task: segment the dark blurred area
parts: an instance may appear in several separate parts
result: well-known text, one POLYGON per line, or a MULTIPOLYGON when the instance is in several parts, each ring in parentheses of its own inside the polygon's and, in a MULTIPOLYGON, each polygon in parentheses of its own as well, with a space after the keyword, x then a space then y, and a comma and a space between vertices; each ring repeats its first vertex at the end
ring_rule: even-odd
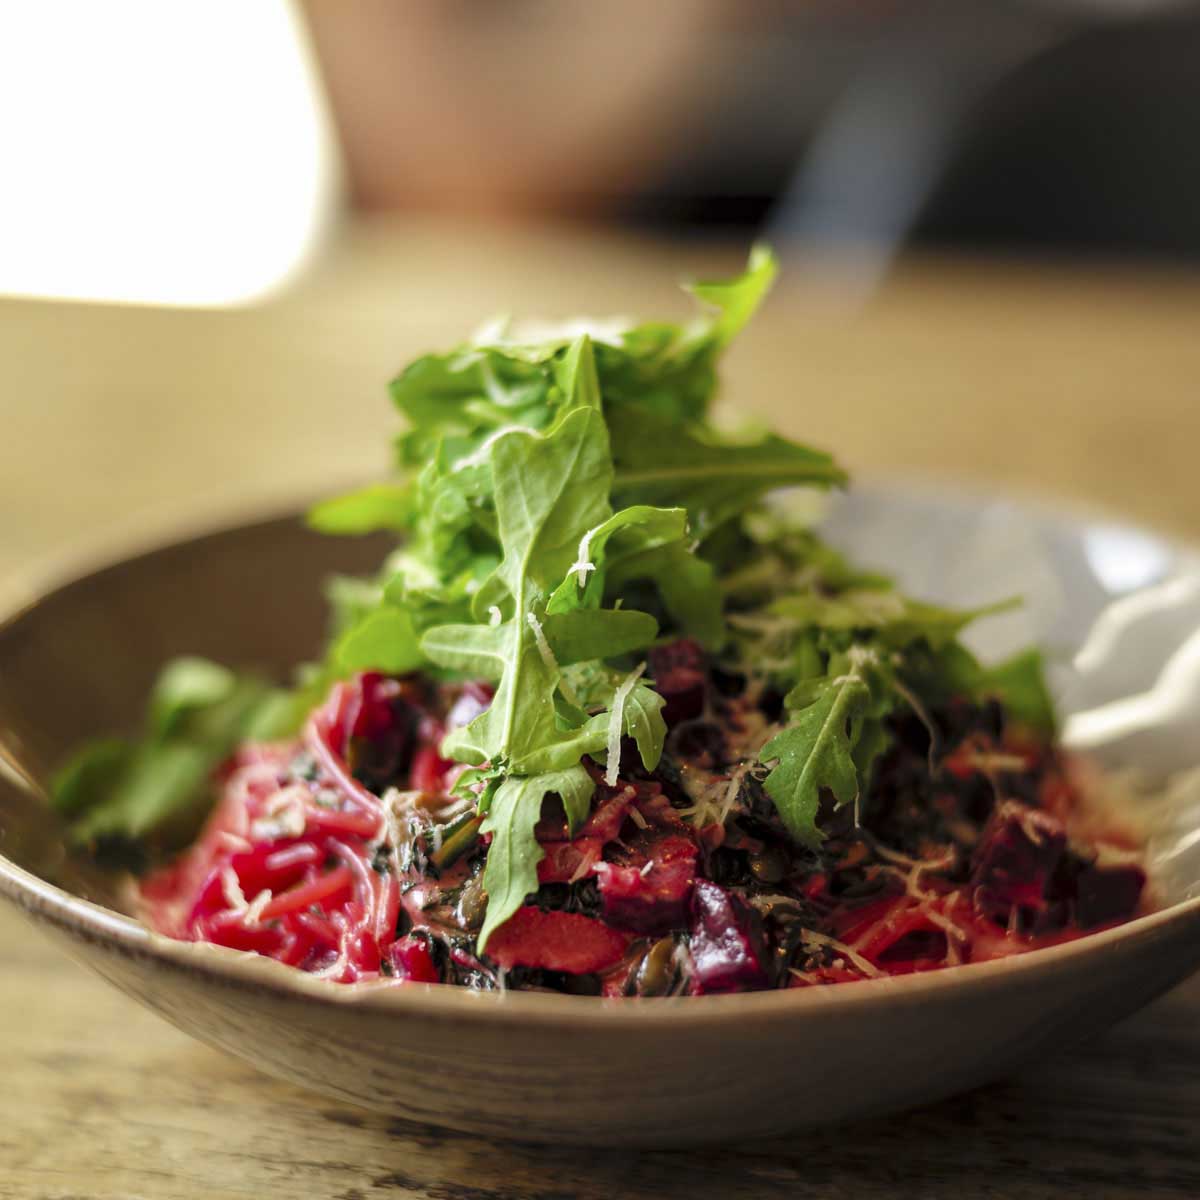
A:
POLYGON ((660 5, 614 0, 603 6, 528 0, 307 1, 304 6, 334 110, 356 204, 367 209, 439 209, 599 218, 663 230, 745 229, 821 242, 867 243, 887 251, 906 239, 937 245, 1200 257, 1200 13, 1195 5, 1086 0, 1037 3, 996 0, 775 4, 759 0, 686 0, 660 5))

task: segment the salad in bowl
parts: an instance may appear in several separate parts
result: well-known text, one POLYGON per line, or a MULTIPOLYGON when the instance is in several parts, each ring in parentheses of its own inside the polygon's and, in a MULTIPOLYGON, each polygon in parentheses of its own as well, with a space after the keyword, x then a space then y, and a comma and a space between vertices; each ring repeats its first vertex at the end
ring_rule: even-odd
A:
POLYGON ((585 324, 544 331, 493 327, 461 347, 416 359, 390 385, 406 426, 395 442, 399 477, 317 505, 309 522, 327 535, 395 534, 395 548, 373 576, 331 579, 332 631, 323 660, 303 666, 289 689, 197 657, 168 663, 151 697, 141 737, 89 743, 57 775, 53 796, 78 848, 133 869, 134 907, 145 923, 170 938, 252 952, 334 984, 438 984, 481 991, 542 991, 622 999, 826 988, 985 962, 1071 941, 1126 921, 1152 906, 1138 825, 1110 803, 1099 769, 1062 748, 1036 650, 984 665, 959 636, 1021 598, 968 611, 919 600, 820 540, 795 499, 848 484, 832 456, 773 434, 719 425, 712 416, 719 358, 767 293, 777 267, 769 252, 757 249, 742 276, 692 288, 704 311, 688 326, 585 324))

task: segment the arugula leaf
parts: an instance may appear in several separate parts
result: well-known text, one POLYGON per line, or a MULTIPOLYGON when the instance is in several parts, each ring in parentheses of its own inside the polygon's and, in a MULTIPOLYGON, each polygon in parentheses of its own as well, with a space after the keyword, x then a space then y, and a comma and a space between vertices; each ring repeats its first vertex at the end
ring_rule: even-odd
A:
POLYGON ((1054 706, 1045 681, 1042 655, 1035 649, 1025 650, 997 664, 984 667, 962 643, 952 642, 936 649, 919 645, 909 649, 897 671, 902 680, 928 703, 940 704, 961 696, 981 700, 991 697, 1001 702, 1012 719, 1045 738, 1052 738, 1056 732, 1057 722, 1054 706))
POLYGON ((411 526, 414 518, 414 500, 411 486, 405 483, 375 483, 353 492, 318 503, 308 513, 308 523, 314 529, 325 534, 358 535, 384 530, 404 532, 411 526))
POLYGON ((712 567, 697 556, 689 535, 686 510, 637 505, 622 510, 582 536, 575 561, 548 601, 547 612, 554 614, 598 607, 604 599, 619 596, 635 581, 644 580, 655 586, 666 613, 673 619, 679 631, 715 649, 724 641, 724 626, 720 593, 712 567))
POLYGON ((871 672, 880 665, 873 651, 856 649, 839 662, 832 663, 829 676, 801 683, 785 700, 791 723, 761 749, 760 762, 778 762, 765 779, 765 787, 790 833, 801 843, 815 848, 825 837, 817 825, 821 791, 828 788, 839 808, 858 799, 861 776, 880 747, 877 723, 864 720, 868 715, 877 716, 881 705, 873 690, 871 672))
POLYGON ((768 613, 791 620, 802 626, 841 632, 872 632, 885 646, 900 650, 921 639, 937 650, 954 641, 967 625, 981 618, 1011 609, 1020 600, 1012 599, 971 610, 950 609, 910 598, 892 590, 864 589, 827 594, 810 591, 783 597, 768 606, 768 613))
POLYGON ((829 455, 769 434, 753 444, 720 439, 710 430, 682 425, 632 406, 610 404, 606 408, 616 468, 613 490, 614 502, 625 504, 670 504, 686 508, 701 541, 717 528, 752 507, 768 492, 781 487, 803 485, 825 488, 846 483, 846 474, 829 455))
POLYGON ((644 767, 649 771, 655 770, 660 760, 666 734, 666 725, 662 713, 664 698, 638 679, 646 664, 642 664, 617 687, 610 707, 609 724, 606 745, 606 781, 611 787, 616 785, 620 763, 620 739, 623 734, 633 737, 644 767))
POLYGON ((727 640, 721 593, 713 565, 698 556, 695 546, 683 540, 666 545, 625 552, 610 563, 607 580, 609 593, 619 596, 627 592, 631 584, 645 580, 655 587, 667 616, 671 618, 678 632, 694 639, 711 651, 720 649, 727 640))
POLYGON ((647 613, 632 609, 605 609, 601 610, 582 610, 566 614, 548 614, 542 623, 542 630, 554 658, 561 666, 597 659, 616 658, 644 648, 653 642, 658 632, 658 622, 647 613))
POLYGON ((536 331, 536 341, 493 329, 447 353, 422 356, 389 385, 393 401, 411 424, 396 442, 401 466, 424 464, 445 438, 477 448, 491 432, 514 426, 543 431, 574 404, 624 403, 647 413, 656 412, 676 422, 702 422, 716 389, 715 361, 760 304, 778 271, 775 259, 766 247, 755 247, 746 271, 731 280, 693 284, 688 290, 711 311, 685 327, 659 322, 605 329, 581 329, 580 321, 536 331), (575 379, 577 347, 583 334, 594 349, 594 373, 580 386, 575 379))
POLYGON ((211 773, 243 739, 275 738, 293 732, 300 718, 293 695, 251 676, 239 675, 204 659, 182 658, 169 663, 160 675, 148 705, 145 734, 135 742, 109 738, 86 746, 57 773, 50 789, 55 808, 68 819, 70 836, 75 843, 156 841, 168 847, 182 844, 192 835, 212 804, 211 773))
MULTIPOLYGON (((600 658, 615 657, 648 646, 657 634, 657 622, 648 614, 634 610, 597 610, 561 615, 549 615, 539 624, 551 655, 559 667, 600 658)), ((425 655, 438 665, 470 677, 499 680, 507 662, 502 641, 488 625, 454 625, 433 627, 422 636, 422 648, 425 655)))
MULTIPOLYGON (((599 608, 604 595, 606 575, 610 556, 605 554, 609 540, 625 531, 635 532, 634 553, 643 548, 657 549, 683 540, 687 530, 687 513, 681 508, 666 509, 645 505, 638 505, 623 509, 584 533, 579 543, 576 559, 561 582, 551 595, 547 604, 547 612, 568 612, 578 608, 599 608)), ((621 556, 619 552, 612 557, 619 561, 621 556)))
POLYGON ((699 281, 691 284, 687 289, 699 300, 713 309, 716 315, 702 324, 699 331, 699 341, 723 349, 749 321, 769 291, 778 272, 778 263, 770 249, 762 244, 756 244, 751 250, 747 271, 731 280, 699 281))
POLYGON ((450 733, 443 752, 471 763, 504 762, 516 773, 523 773, 522 760, 558 740, 553 700, 559 677, 552 655, 539 644, 540 618, 544 613, 544 598, 569 564, 582 533, 606 518, 611 469, 603 420, 594 409, 582 408, 569 412, 547 436, 514 430, 496 439, 490 447, 490 461, 496 488, 496 510, 505 556, 483 591, 507 598, 508 616, 497 625, 441 627, 430 631, 422 646, 431 657, 443 653, 443 665, 456 665, 452 657, 444 655, 444 647, 466 637, 472 640, 474 653, 502 665, 499 684, 491 706, 465 728, 450 733))
POLYGON ((343 633, 332 647, 332 658, 341 675, 371 669, 396 674, 403 674, 419 668, 425 661, 411 615, 401 608, 387 606, 371 611, 343 633))
MULTIPOLYGON (((511 597, 498 568, 508 551, 499 518, 507 479, 496 476, 491 446, 515 433, 545 434, 578 408, 602 412, 613 433, 602 452, 609 485, 592 499, 608 519, 612 497, 637 512, 616 514, 607 529, 594 534, 596 578, 582 596, 569 596, 564 585, 546 609, 554 615, 637 596, 650 602, 653 616, 714 649, 725 641, 720 596, 713 568, 695 553, 695 539, 753 505, 767 489, 798 481, 827 486, 843 477, 828 457, 776 438, 745 446, 720 437, 704 420, 716 387, 715 360, 760 304, 777 271, 771 252, 757 247, 745 272, 732 280, 697 284, 690 290, 709 311, 687 326, 653 323, 580 334, 578 322, 527 343, 500 330, 442 355, 427 355, 407 367, 391 385, 393 400, 411 423, 396 445, 401 467, 420 470, 412 481, 368 488, 317 507, 310 520, 333 533, 389 527, 408 534, 407 546, 393 560, 376 606, 395 607, 407 615, 415 635, 468 620, 483 622, 494 607, 510 617, 511 597), (669 517, 653 501, 676 494, 683 501, 669 517), (687 506, 693 508, 695 535, 687 530, 687 506)), ((367 623, 331 654, 325 670, 331 678, 352 668, 416 664, 401 616, 367 623), (395 630, 398 646, 389 649, 380 635, 386 627, 395 630)), ((488 635, 485 657, 518 661, 513 645, 503 654, 488 635)), ((637 648, 628 630, 609 654, 637 648)))
POLYGON ((546 797, 552 794, 561 798, 572 831, 585 821, 595 784, 583 766, 576 765, 563 770, 525 777, 511 776, 503 781, 494 793, 480 832, 493 835, 484 870, 483 883, 488 899, 485 921, 478 937, 477 950, 482 953, 492 932, 506 921, 538 887, 537 866, 544 854, 533 833, 546 797))
POLYGON ((1028 649, 984 670, 976 686, 977 692, 996 696, 1015 720, 1047 738, 1055 735, 1057 722, 1053 703, 1045 679, 1043 657, 1037 649, 1028 649))

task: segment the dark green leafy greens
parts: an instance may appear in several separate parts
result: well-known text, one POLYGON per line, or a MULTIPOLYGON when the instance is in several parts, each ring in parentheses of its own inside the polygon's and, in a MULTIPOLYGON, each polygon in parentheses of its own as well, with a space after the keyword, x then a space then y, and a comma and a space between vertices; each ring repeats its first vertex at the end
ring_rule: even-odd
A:
POLYGON ((820 843, 823 805, 854 805, 889 739, 887 717, 905 705, 917 711, 955 697, 1000 696, 1019 720, 1048 733, 1054 720, 1036 654, 986 669, 957 640, 965 625, 995 609, 953 611, 901 595, 886 578, 851 565, 767 495, 785 487, 830 488, 846 480, 831 456, 770 434, 751 439, 724 434, 709 418, 719 356, 761 303, 777 270, 771 254, 759 248, 740 277, 691 288, 706 310, 689 325, 576 326, 532 337, 500 327, 448 352, 416 359, 390 386, 408 426, 395 442, 399 477, 317 505, 310 522, 329 534, 393 531, 401 542, 374 579, 333 581, 334 627, 328 652, 290 696, 196 660, 169 669, 153 701, 147 734, 139 743, 99 742, 73 761, 60 778, 57 801, 81 838, 143 837, 203 808, 208 774, 240 738, 287 731, 337 680, 362 669, 489 680, 496 688, 490 708, 445 739, 443 753, 471 766, 459 782, 491 839, 483 878, 489 905, 478 948, 536 889, 540 849, 533 831, 548 797, 558 798, 573 830, 586 819, 598 766, 615 783, 623 739, 631 739, 646 770, 658 765, 664 742, 663 700, 646 674, 646 653, 657 641, 691 637, 727 665, 786 694, 782 719, 758 752, 757 771, 792 836, 811 847, 820 843))
POLYGON ((58 809, 72 821, 72 833, 80 842, 132 842, 151 837, 170 845, 182 844, 195 831, 211 803, 211 772, 245 739, 271 739, 290 731, 296 724, 295 697, 250 675, 240 675, 200 658, 179 658, 164 668, 150 699, 145 731, 139 740, 106 739, 93 742, 71 760, 54 781, 53 792, 58 809))

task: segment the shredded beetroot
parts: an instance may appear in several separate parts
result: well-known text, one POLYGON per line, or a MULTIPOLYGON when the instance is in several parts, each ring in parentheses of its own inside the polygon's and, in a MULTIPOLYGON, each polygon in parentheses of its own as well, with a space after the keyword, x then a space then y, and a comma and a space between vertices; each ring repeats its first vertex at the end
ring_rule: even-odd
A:
POLYGON ((757 937, 753 930, 751 916, 743 904, 728 892, 709 881, 699 881, 694 888, 691 907, 690 946, 698 992, 713 993, 756 989, 765 986, 766 976, 757 937))
POLYGON ((847 983, 992 959, 1067 940, 1129 918, 1141 905, 1147 878, 1126 832, 1081 845, 1071 823, 1081 792, 1064 760, 1050 748, 1009 738, 981 713, 956 700, 940 717, 953 736, 940 765, 930 765, 927 743, 900 727, 863 803, 870 834, 836 823, 818 855, 795 847, 765 802, 755 776, 724 763, 722 742, 748 718, 725 677, 717 689, 698 646, 680 643, 653 650, 650 663, 676 729, 667 743, 676 760, 608 785, 603 767, 584 759, 595 786, 590 812, 573 836, 559 800, 549 797, 534 831, 542 852, 535 891, 478 953, 488 837, 479 835, 479 817, 449 790, 462 768, 438 753, 445 731, 485 711, 492 693, 485 685, 445 686, 370 672, 335 686, 295 743, 244 746, 214 777, 220 798, 201 837, 179 860, 145 878, 140 893, 150 922, 168 935, 260 954, 338 982, 365 980, 547 988, 617 995, 695 994, 847 983), (733 809, 724 822, 693 800, 689 780, 733 809), (408 799, 402 811, 383 799, 390 788, 408 799), (979 763, 1003 765, 987 775, 979 763))
POLYGON ((434 963, 427 941, 411 936, 398 938, 389 948, 387 954, 392 969, 391 973, 396 979, 425 983, 437 983, 441 981, 441 977, 434 963))
POLYGON ((147 879, 142 890, 155 926, 173 936, 259 952, 344 982, 379 974, 381 948, 393 941, 400 909, 399 883, 392 875, 372 869, 373 845, 379 842, 386 824, 379 800, 353 778, 342 752, 356 736, 392 737, 395 725, 387 720, 394 691, 382 687, 377 677, 362 676, 353 684, 339 685, 309 724, 304 741, 315 767, 302 782, 295 777, 294 764, 300 747, 280 746, 237 757, 226 774, 224 797, 201 838, 177 864, 147 879))
POLYGON ((603 863, 596 868, 605 919, 614 926, 646 934, 662 934, 685 924, 691 895, 696 883, 698 847, 690 837, 658 830, 648 830, 632 837, 627 849, 619 854, 624 866, 612 861, 603 863))

